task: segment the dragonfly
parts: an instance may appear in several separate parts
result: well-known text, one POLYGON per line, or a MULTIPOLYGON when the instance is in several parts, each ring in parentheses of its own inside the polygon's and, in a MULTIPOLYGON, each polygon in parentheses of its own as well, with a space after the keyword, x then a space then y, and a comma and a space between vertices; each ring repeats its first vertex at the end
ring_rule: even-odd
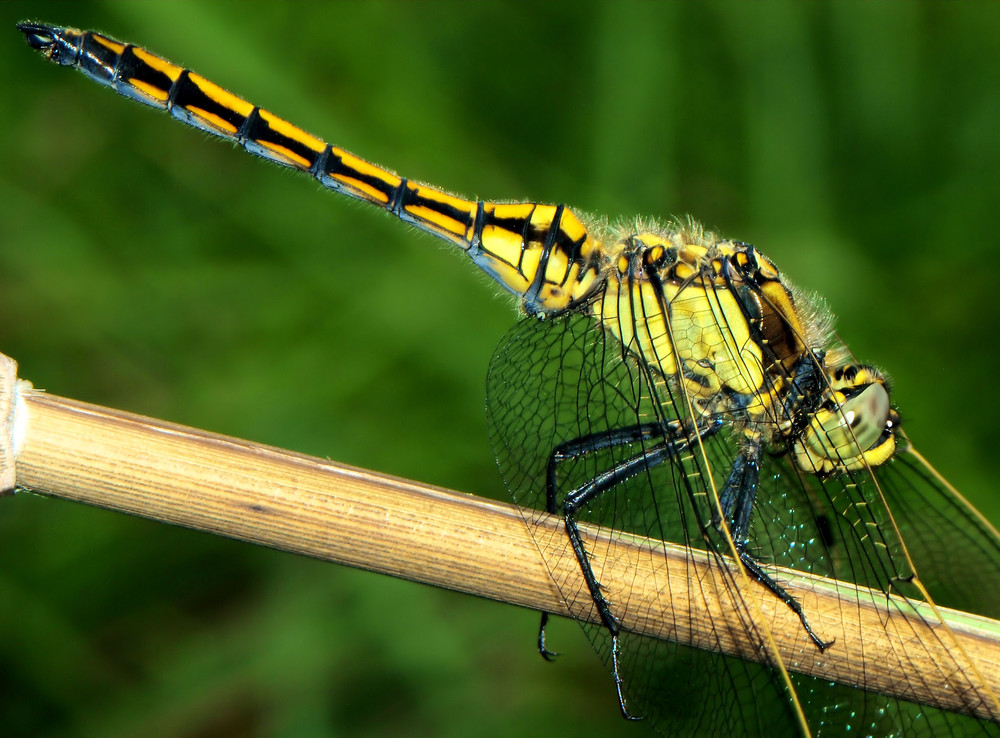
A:
MULTIPOLYGON (((611 671, 622 715, 648 718, 655 728, 670 735, 1000 735, 1000 699, 938 616, 942 606, 1000 619, 1000 535, 912 446, 882 371, 857 361, 835 333, 826 307, 790 283, 770 258, 751 244, 721 237, 691 219, 610 221, 558 204, 469 200, 404 177, 338 148, 158 54, 96 32, 25 21, 17 25, 30 46, 58 65, 74 67, 96 82, 279 165, 307 173, 324 187, 370 204, 456 247, 516 298, 522 316, 493 355, 488 380, 488 423, 497 463, 564 600, 611 671), (789 610, 816 658, 839 647, 801 602, 801 583, 816 575, 855 585, 842 602, 843 614, 872 604, 920 615, 933 629, 939 674, 957 698, 957 712, 933 707, 864 690, 865 683, 839 684, 797 672, 775 648, 772 634, 746 590, 762 589, 775 607, 789 610), (627 591, 609 591, 604 584, 619 563, 604 556, 594 530, 616 539, 678 544, 727 582, 722 600, 739 615, 740 637, 760 660, 746 661, 724 653, 721 629, 694 646, 633 632, 622 624, 654 616, 673 597, 706 597, 700 572, 693 564, 680 579, 664 574, 650 583, 661 603, 634 604, 627 591), (559 519, 559 541, 542 532, 541 520, 559 519), (555 576, 569 557, 575 576, 555 576)), ((910 641, 879 655, 904 684, 921 680, 914 667, 929 646, 910 641)), ((538 644, 543 657, 552 658, 543 615, 538 644)))

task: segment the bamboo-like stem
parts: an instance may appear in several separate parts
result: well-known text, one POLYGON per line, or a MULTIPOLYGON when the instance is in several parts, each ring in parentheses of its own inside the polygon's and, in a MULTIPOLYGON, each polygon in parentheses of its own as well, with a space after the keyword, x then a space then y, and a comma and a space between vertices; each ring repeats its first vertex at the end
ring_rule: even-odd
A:
MULTIPOLYGON (((571 554, 560 558, 562 569, 548 570, 520 513, 514 507, 278 449, 50 395, 15 380, 14 362, 8 361, 7 378, 0 377, 0 416, 0 467, 13 457, 17 484, 41 493, 558 614, 571 614, 553 582, 581 577, 571 554)), ((645 613, 643 620, 622 622, 625 629, 716 649, 749 660, 767 658, 745 638, 747 612, 764 612, 781 657, 790 670, 1000 721, 994 689, 1000 682, 1000 622, 940 609, 949 627, 942 627, 933 611, 842 583, 773 568, 776 580, 796 583, 793 591, 817 632, 836 642, 822 654, 807 637, 797 617, 765 588, 753 584, 739 596, 756 598, 759 606, 736 611, 726 593, 743 582, 708 557, 676 545, 614 537, 588 529, 587 547, 615 565, 602 567, 601 580, 612 601, 628 599, 631 613, 645 613), (906 674, 899 673, 900 654, 906 654, 906 674), (670 581, 669 598, 661 587, 670 581), (686 597, 685 586, 698 588, 686 597)), ((540 517, 535 537, 567 546, 559 519, 540 517)))

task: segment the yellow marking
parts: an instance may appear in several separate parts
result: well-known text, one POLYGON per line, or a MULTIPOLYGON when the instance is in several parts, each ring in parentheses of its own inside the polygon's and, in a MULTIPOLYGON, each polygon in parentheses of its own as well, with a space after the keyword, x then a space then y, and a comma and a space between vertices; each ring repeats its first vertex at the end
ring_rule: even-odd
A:
POLYGON ((448 194, 437 189, 426 185, 413 184, 415 193, 421 198, 433 201, 452 208, 466 211, 470 220, 473 220, 477 207, 478 203, 448 194))
POLYGON ((184 109, 199 118, 202 122, 223 133, 231 135, 236 134, 237 128, 227 121, 214 114, 198 108, 190 106, 184 106, 184 109))
POLYGON ((482 239, 483 254, 489 259, 490 267, 500 281, 517 294, 523 294, 530 286, 538 266, 541 250, 536 243, 523 249, 521 236, 499 226, 488 225, 483 228, 482 239))
POLYGON ((571 241, 576 242, 582 241, 587 234, 586 227, 582 224, 572 211, 564 209, 560 223, 560 229, 568 236, 571 241))
POLYGON ((600 317, 608 329, 619 338, 628 351, 665 377, 674 376, 677 372, 676 357, 672 347, 666 323, 666 318, 649 283, 619 283, 617 290, 607 289, 601 309, 603 313, 600 317))
MULTIPOLYGON (((375 177, 387 185, 387 189, 398 187, 401 182, 400 178, 391 172, 375 166, 366 161, 338 148, 331 148, 331 155, 339 158, 343 166, 348 168, 358 175, 366 175, 375 177)), ((388 205, 388 197, 383 191, 346 173, 340 172, 333 173, 328 172, 324 174, 342 183, 370 201, 382 205, 388 205)))
POLYGON ((428 206, 414 205, 408 205, 405 209, 408 213, 430 225, 455 236, 461 239, 467 238, 467 232, 473 222, 476 204, 467 200, 452 196, 431 187, 420 185, 412 185, 413 190, 418 197, 435 202, 451 208, 465 211, 466 217, 465 222, 460 221, 428 206))
POLYGON ((589 234, 582 244, 580 251, 581 256, 585 261, 589 261, 595 257, 599 252, 603 250, 603 243, 595 238, 589 234))
POLYGON ((466 225, 431 208, 426 206, 414 205, 409 205, 404 208, 407 213, 424 223, 436 229, 456 236, 460 238, 465 236, 466 229, 466 225))
POLYGON ((572 277, 574 284, 570 291, 572 300, 578 300, 583 298, 589 294, 594 287, 595 283, 599 278, 598 271, 589 268, 582 279, 578 273, 574 273, 572 277))
POLYGON ((804 334, 804 330, 799 320, 798 314, 789 294, 783 285, 774 281, 767 281, 761 287, 761 293, 765 298, 789 325, 794 343, 804 349, 800 339, 804 334))
POLYGON ((540 263, 542 254, 542 250, 541 245, 536 242, 528 243, 521 253, 521 258, 518 272, 527 280, 529 284, 535 281, 540 263))
POLYGON ((521 262, 523 247, 521 235, 497 225, 487 224, 482 231, 482 243, 483 251, 493 259, 515 267, 521 262))
POLYGON ((326 175, 340 182, 349 188, 354 190, 367 200, 383 205, 388 205, 388 198, 384 192, 364 182, 342 173, 326 175))
POLYGON ((164 59, 151 53, 144 49, 134 47, 133 50, 134 55, 153 69, 164 74, 173 82, 177 80, 183 71, 182 67, 175 65, 164 59))
POLYGON ((564 308, 568 305, 573 296, 570 293, 566 292, 560 287, 547 284, 539 291, 537 302, 541 305, 550 310, 556 310, 564 308))
POLYGON ((670 331, 654 285, 644 280, 618 280, 618 290, 609 287, 596 309, 600 314, 595 316, 638 358, 659 369, 665 377, 678 374, 678 361, 682 362, 687 372, 698 378, 685 380, 685 385, 693 398, 712 399, 724 388, 746 395, 756 395, 764 382, 761 348, 750 339, 750 331, 735 297, 730 292, 687 286, 681 289, 674 285, 665 285, 663 298, 669 306, 670 331))
POLYGON ((193 72, 189 72, 188 78, 193 83, 208 97, 221 105, 230 109, 245 117, 249 116, 254 109, 254 105, 236 96, 203 77, 193 72))
MULTIPOLYGON (((270 128, 281 135, 294 140, 320 154, 327 146, 323 141, 309 134, 301 129, 265 110, 261 109, 258 113, 261 119, 267 122, 270 128)), ((296 161, 306 161, 297 155, 292 155, 296 161)))
POLYGON ((670 242, 665 241, 662 237, 656 234, 647 232, 636 234, 635 240, 645 248, 650 248, 657 245, 666 245, 670 242))
POLYGON ((169 91, 162 88, 137 79, 132 78, 127 80, 130 85, 152 99, 165 103, 169 95, 169 91))
POLYGON ((568 277, 568 272, 570 268, 569 255, 563 249, 553 248, 550 252, 544 276, 545 280, 553 284, 562 284, 568 277))
POLYGON ((764 381, 761 348, 750 338, 750 330, 734 295, 729 291, 687 287, 676 297, 670 293, 676 288, 667 287, 666 291, 670 306, 675 350, 690 371, 703 379, 705 383, 688 383, 699 389, 693 395, 707 398, 713 396, 725 386, 742 395, 755 395, 764 381))
POLYGON ((780 274, 777 268, 772 261, 762 254, 756 252, 758 267, 760 274, 767 279, 772 280, 780 280, 780 274))
POLYGON ((486 213, 503 218, 515 218, 525 220, 530 217, 535 205, 531 203, 503 204, 488 203, 485 208, 486 213))
POLYGON ((121 54, 126 50, 126 45, 115 41, 114 40, 99 34, 93 32, 92 36, 93 40, 117 54, 121 54))
POLYGON ((683 262, 693 265, 701 263, 707 255, 708 251, 707 247, 700 244, 684 243, 678 253, 678 259, 683 262))
MULTIPOLYGON (((378 178, 392 188, 396 188, 401 183, 401 179, 393 172, 374 165, 350 153, 338 148, 332 147, 331 154, 339 158, 345 166, 351 168, 360 175, 378 178)), ((385 197, 381 196, 379 200, 385 202, 385 197)), ((365 189, 370 189, 368 185, 363 185, 365 189)))
POLYGON ((557 209, 555 206, 537 205, 535 208, 530 220, 531 224, 535 226, 546 230, 552 227, 554 217, 557 209))
POLYGON ((676 264, 675 272, 677 279, 682 281, 687 280, 698 274, 698 270, 686 261, 681 261, 676 264))
POLYGON ((285 147, 272 142, 258 139, 253 139, 256 144, 275 155, 275 158, 302 169, 309 169, 312 163, 307 159, 285 147))

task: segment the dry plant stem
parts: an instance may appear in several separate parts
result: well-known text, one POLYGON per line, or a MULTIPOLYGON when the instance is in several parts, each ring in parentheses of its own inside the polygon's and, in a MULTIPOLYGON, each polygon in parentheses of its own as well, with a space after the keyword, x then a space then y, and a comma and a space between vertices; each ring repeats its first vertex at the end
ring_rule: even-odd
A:
MULTIPOLYGON (((50 495, 558 614, 569 614, 518 511, 513 507, 277 449, 45 394, 22 382, 14 394, 17 399, 16 484, 50 495)), ((981 685, 1000 685, 1000 623, 962 614, 948 615, 950 628, 939 627, 930 609, 916 613, 879 593, 857 597, 854 587, 774 569, 777 580, 804 582, 793 589, 816 631, 836 643, 823 654, 807 638, 796 616, 764 588, 754 585, 742 596, 758 598, 788 669, 925 703, 999 719, 995 701, 981 685), (900 673, 888 653, 908 655, 907 674, 900 673)), ((588 548, 617 562, 604 570, 602 582, 612 601, 627 591, 631 612, 652 613, 645 620, 621 624, 628 629, 694 644, 707 644, 743 658, 760 660, 763 655, 750 647, 743 622, 725 593, 741 576, 723 578, 719 566, 678 546, 642 541, 624 542, 587 530, 588 548), (661 592, 665 581, 672 583, 668 599, 661 592), (698 588, 685 598, 681 585, 698 588)), ((561 520, 548 519, 539 523, 560 535, 561 520)), ((11 409, 0 406, 0 419, 13 417, 11 409)), ((571 555, 562 558, 568 568, 576 566, 571 555)), ((557 578, 580 576, 568 569, 557 578)))

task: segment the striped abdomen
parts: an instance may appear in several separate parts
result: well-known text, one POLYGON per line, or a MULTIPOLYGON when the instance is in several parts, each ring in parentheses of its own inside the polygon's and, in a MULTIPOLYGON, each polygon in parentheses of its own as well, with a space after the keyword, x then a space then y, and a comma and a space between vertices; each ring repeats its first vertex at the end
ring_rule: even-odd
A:
POLYGON ((309 174, 326 187, 384 208, 402 220, 463 248, 476 264, 518 297, 529 313, 553 313, 570 307, 592 294, 601 281, 602 243, 591 235, 577 216, 565 206, 533 203, 502 204, 462 199, 433 187, 412 182, 319 139, 275 115, 232 94, 207 79, 143 49, 93 32, 24 22, 18 25, 30 44, 58 64, 76 67, 93 79, 136 101, 164 110, 189 125, 237 143, 251 153, 309 174))

